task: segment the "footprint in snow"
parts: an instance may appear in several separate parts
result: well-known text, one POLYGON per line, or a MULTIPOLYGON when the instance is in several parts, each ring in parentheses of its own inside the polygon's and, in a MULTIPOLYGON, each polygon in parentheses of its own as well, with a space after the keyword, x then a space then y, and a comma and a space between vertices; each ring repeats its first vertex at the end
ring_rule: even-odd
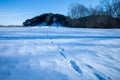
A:
POLYGON ((53 44, 53 41, 51 41, 51 44, 53 44))
POLYGON ((63 52, 61 50, 60 52, 61 56, 62 56, 66 59, 67 58, 63 52))
POLYGON ((94 74, 98 79, 99 80, 106 80, 106 79, 97 73, 94 72, 94 74))
MULTIPOLYGON (((85 64, 86 66, 94 71, 95 71, 94 74, 98 79, 99 80, 106 80, 104 77, 97 73, 96 72, 95 70, 91 65, 85 64)), ((107 77, 107 80, 113 80, 109 77, 107 77)))
POLYGON ((81 75, 83 74, 82 70, 80 68, 77 64, 76 62, 71 60, 70 62, 71 66, 74 70, 75 71, 81 75))
POLYGON ((85 64, 88 68, 93 69, 94 69, 91 65, 85 64))
POLYGON ((64 48, 61 47, 60 44, 58 44, 58 48, 60 51, 61 56, 65 58, 66 59, 67 58, 64 53, 64 48))

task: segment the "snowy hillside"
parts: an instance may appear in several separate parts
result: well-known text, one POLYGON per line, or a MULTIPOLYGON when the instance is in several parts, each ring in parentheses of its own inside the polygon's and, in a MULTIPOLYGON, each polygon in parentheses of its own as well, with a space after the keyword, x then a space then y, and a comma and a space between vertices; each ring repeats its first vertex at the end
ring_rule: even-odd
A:
POLYGON ((120 78, 119 73, 120 75, 120 29, 93 29, 63 28, 64 27, 58 28, 50 28, 28 27, 26 28, 0 28, 0 80, 119 80, 120 78))

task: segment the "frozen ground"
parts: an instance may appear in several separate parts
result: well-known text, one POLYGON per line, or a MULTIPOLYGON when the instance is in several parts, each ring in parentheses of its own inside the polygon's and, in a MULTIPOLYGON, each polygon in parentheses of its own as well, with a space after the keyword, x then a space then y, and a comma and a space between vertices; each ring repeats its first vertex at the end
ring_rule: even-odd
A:
POLYGON ((0 28, 0 80, 119 80, 120 78, 120 29, 106 29, 108 30, 100 29, 86 29, 54 28, 40 28, 36 27, 34 28, 28 27, 30 28, 0 28))

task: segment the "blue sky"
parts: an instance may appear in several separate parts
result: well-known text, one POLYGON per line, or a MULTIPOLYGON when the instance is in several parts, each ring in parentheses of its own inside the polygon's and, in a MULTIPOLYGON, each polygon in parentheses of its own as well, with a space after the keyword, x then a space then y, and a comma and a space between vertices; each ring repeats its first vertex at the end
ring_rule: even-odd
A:
POLYGON ((83 4, 86 6, 92 5, 93 6, 97 5, 100 1, 101 0, 0 0, 0 25, 22 25, 22 24, 26 19, 31 18, 38 15, 45 13, 50 13, 48 12, 57 13, 64 14, 66 15, 68 11, 68 6, 69 8, 70 4, 74 3, 78 3, 83 4))

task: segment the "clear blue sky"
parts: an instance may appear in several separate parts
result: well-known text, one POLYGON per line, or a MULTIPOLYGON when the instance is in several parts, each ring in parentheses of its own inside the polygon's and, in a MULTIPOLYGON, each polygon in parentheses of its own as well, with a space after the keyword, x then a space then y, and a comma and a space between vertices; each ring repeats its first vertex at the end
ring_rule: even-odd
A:
POLYGON ((77 3, 84 4, 86 6, 92 5, 93 6, 97 5, 100 1, 101 0, 0 0, 0 25, 22 25, 22 24, 25 20, 41 14, 46 13, 52 12, 53 13, 58 13, 66 15, 68 11, 68 7, 69 7, 71 3, 77 3))

